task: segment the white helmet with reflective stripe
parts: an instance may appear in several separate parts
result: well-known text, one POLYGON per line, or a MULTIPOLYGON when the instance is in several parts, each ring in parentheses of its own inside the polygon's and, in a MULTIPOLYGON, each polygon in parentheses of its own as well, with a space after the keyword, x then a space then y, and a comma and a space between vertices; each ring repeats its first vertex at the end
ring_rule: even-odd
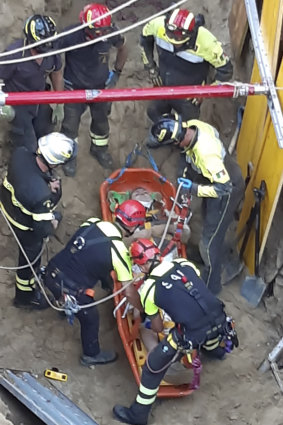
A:
POLYGON ((61 133, 57 132, 54 132, 42 137, 38 141, 38 153, 42 155, 48 164, 52 165, 56 165, 63 164, 71 160, 76 157, 77 153, 77 143, 72 139, 61 133))

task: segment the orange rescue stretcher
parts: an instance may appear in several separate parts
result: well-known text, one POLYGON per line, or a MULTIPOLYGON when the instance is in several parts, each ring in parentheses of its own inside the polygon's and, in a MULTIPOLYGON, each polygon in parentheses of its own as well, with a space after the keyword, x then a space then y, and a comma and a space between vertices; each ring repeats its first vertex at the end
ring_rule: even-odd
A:
MULTIPOLYGON (((100 199, 103 219, 109 221, 113 221, 113 213, 109 199, 109 191, 124 194, 129 193, 137 188, 143 188, 148 192, 161 194, 164 207, 170 210, 173 204, 172 198, 176 197, 176 190, 174 185, 163 177, 157 171, 147 168, 124 168, 126 169, 114 171, 100 186, 100 199)), ((139 331, 140 320, 133 317, 133 313, 125 311, 126 307, 126 302, 116 312, 116 317, 119 333, 129 362, 137 384, 139 386, 142 367, 146 360, 147 352, 139 331)), ((161 398, 171 398, 182 397, 190 394, 194 391, 191 387, 190 383, 174 385, 162 380, 157 396, 161 398)), ((117 294, 114 299, 115 306, 116 308, 125 296, 122 294, 117 294)), ((121 288, 120 283, 114 279, 114 292, 121 288)), ((186 256, 185 246, 183 245, 181 251, 182 256, 186 256)), ((175 210, 176 214, 180 215, 180 208, 176 205, 175 210)), ((190 367, 187 361, 187 366, 190 367)))

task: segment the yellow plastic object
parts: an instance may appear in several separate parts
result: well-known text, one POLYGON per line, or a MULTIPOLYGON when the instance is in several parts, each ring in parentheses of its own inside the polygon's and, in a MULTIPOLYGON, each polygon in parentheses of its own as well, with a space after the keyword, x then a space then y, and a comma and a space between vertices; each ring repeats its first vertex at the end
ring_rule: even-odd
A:
POLYGON ((46 369, 44 373, 44 376, 49 379, 57 380, 59 381, 66 382, 68 377, 67 378, 67 374, 59 372, 58 369, 53 368, 51 369, 46 369))
MULTIPOLYGON (((243 176, 246 177, 248 164, 251 162, 254 170, 247 188, 245 199, 239 224, 239 230, 242 229, 247 220, 252 206, 254 202, 253 188, 260 186, 261 180, 266 180, 267 190, 265 199, 262 204, 262 215, 260 235, 260 259, 263 252, 282 186, 283 175, 282 171, 283 157, 283 150, 279 148, 267 104, 266 96, 252 96, 247 99, 243 121, 239 135, 237 152, 238 156, 238 160, 242 170, 243 176)), ((264 0, 261 17, 261 27, 265 46, 272 74, 275 75, 278 60, 279 44, 282 25, 283 0, 264 0)), ((251 274, 254 272, 254 233, 252 233, 245 251, 244 258, 251 274)), ((256 61, 255 61, 251 79, 251 83, 260 82, 261 79, 256 61)), ((283 80, 283 64, 281 64, 277 79, 277 86, 282 88, 283 80)), ((283 102, 283 94, 280 90, 277 92, 282 108, 283 102)))

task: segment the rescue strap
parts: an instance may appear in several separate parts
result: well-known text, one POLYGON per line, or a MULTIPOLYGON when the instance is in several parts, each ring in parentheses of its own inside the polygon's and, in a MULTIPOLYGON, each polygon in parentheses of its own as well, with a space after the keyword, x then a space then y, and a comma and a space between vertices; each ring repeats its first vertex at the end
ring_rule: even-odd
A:
MULTIPOLYGON (((88 223, 90 224, 85 224, 85 228, 82 232, 74 241, 70 250, 72 254, 74 254, 84 248, 86 244, 86 240, 85 239, 89 232, 93 229, 92 225, 96 225, 103 221, 99 219, 94 220, 96 221, 90 221, 88 220, 84 223, 88 223)), ((128 268, 127 264, 121 255, 117 247, 115 246, 114 241, 122 241, 122 238, 117 236, 110 236, 104 235, 106 236, 99 237, 87 242, 87 247, 88 247, 107 242, 111 241, 111 247, 115 252, 120 261, 127 270, 128 268)), ((103 233, 104 233, 102 229, 97 228, 103 233)))
MULTIPOLYGON (((197 303, 203 311, 207 317, 209 321, 210 325, 209 329, 207 329, 206 334, 209 335, 218 330, 221 331, 223 327, 223 319, 219 317, 219 315, 214 312, 211 312, 204 299, 199 292, 197 288, 195 288, 192 282, 188 281, 187 277, 183 274, 181 279, 185 286, 189 294, 197 303), (186 285, 187 282, 190 285, 186 285)), ((151 290, 156 284, 156 280, 161 278, 164 279, 172 273, 172 268, 163 275, 161 276, 150 275, 150 278, 155 280, 150 286, 147 291, 143 301, 143 305, 145 306, 146 302, 151 290)), ((182 267, 186 266, 179 263, 178 263, 182 267)))
MULTIPOLYGON (((148 160, 154 171, 159 172, 157 165, 153 157, 147 148, 146 148, 142 144, 141 148, 138 143, 137 143, 132 151, 127 155, 124 167, 122 168, 121 169, 117 177, 113 178, 108 177, 106 180, 110 185, 116 181, 123 175, 127 168, 131 167, 134 163, 137 158, 137 156, 141 156, 148 160)), ((164 177, 160 175, 160 178, 161 182, 165 182, 167 179, 164 177)))
POLYGON ((187 196, 186 195, 183 199, 181 206, 180 204, 181 211, 178 218, 177 225, 175 232, 169 243, 162 252, 161 255, 164 258, 170 251, 175 244, 176 244, 179 256, 183 255, 182 254, 182 245, 181 241, 182 231, 187 218, 188 214, 190 208, 191 198, 187 196))

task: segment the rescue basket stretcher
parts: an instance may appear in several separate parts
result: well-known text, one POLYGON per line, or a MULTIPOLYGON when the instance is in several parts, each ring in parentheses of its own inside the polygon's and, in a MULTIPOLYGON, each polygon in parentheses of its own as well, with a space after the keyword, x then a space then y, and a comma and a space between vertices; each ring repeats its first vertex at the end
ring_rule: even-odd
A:
MULTIPOLYGON (((159 193, 162 197, 162 203, 165 208, 170 211, 173 204, 172 198, 176 197, 176 190, 173 184, 160 175, 157 171, 145 168, 126 168, 123 173, 119 170, 114 171, 107 180, 102 183, 100 187, 100 199, 103 219, 109 221, 113 221, 113 210, 109 201, 109 193, 129 193, 137 188, 142 188, 151 193, 159 193)), ((146 360, 147 354, 146 348, 141 336, 140 327, 140 320, 134 317, 133 311, 126 310, 126 302, 122 306, 116 309, 116 319, 120 336, 137 385, 139 386, 142 367, 146 360)), ((160 386, 157 396, 161 398, 170 398, 186 396, 193 392, 190 383, 175 384, 169 383, 163 380, 160 386)), ((124 297, 123 292, 114 297, 115 308, 119 305, 124 297)), ((114 292, 122 287, 113 275, 114 279, 114 292)), ((185 245, 181 246, 181 256, 186 256, 185 245)), ((175 205, 175 213, 180 215, 180 208, 175 205)), ((190 375, 190 379, 194 375, 187 370, 190 375)))

